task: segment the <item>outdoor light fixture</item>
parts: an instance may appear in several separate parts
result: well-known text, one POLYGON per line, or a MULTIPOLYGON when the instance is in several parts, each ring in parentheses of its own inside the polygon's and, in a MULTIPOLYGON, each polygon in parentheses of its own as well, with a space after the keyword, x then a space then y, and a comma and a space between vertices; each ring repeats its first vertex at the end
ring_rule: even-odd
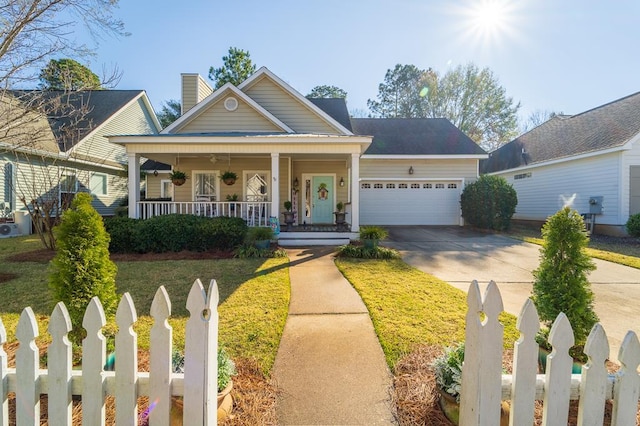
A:
POLYGON ((299 187, 299 182, 297 177, 296 177, 293 182, 293 186, 296 191, 299 187))
POLYGON ((158 175, 158 171, 156 170, 154 170, 153 175, 157 177, 158 175))
POLYGON ((414 172, 414 170, 412 166, 411 165, 408 171, 408 172, 411 176, 414 172))
POLYGON ((339 183, 340 187, 344 187, 345 181, 344 183, 344 179, 345 178, 341 177, 339 183))

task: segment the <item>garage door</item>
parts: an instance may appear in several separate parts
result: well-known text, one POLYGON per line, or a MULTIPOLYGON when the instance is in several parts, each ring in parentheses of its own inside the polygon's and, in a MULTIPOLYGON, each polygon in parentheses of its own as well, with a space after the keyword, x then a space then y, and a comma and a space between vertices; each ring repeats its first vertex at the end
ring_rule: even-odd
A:
POLYGON ((360 185, 360 224, 365 225, 458 225, 460 220, 460 205, 461 181, 387 181, 363 180, 360 185))

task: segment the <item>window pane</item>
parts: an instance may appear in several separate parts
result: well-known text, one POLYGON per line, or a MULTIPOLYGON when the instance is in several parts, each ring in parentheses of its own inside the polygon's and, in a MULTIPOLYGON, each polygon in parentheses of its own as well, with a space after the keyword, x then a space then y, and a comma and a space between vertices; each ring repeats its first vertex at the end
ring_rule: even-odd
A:
POLYGON ((217 175, 214 173, 196 173, 194 176, 196 201, 216 201, 216 183, 217 175))
POLYGON ((103 174, 94 174, 91 176, 90 187, 92 193, 98 195, 107 195, 107 176, 103 174))
POLYGON ((73 193, 77 192, 77 183, 76 176, 72 175, 66 175, 62 176, 60 184, 61 192, 64 192, 73 193))
POLYGON ((267 183, 267 175, 264 173, 253 173, 247 175, 246 182, 246 187, 247 201, 256 202, 267 201, 268 188, 267 183))

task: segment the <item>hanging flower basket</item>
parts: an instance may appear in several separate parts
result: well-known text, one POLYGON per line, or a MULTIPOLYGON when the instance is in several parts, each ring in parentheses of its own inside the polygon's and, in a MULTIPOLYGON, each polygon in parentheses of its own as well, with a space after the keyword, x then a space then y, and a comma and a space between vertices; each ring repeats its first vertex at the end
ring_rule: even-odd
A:
POLYGON ((179 170, 174 170, 170 173, 169 177, 172 182, 174 186, 179 186, 183 185, 188 177, 185 173, 179 170))
POLYGON ((233 185, 237 179, 237 174, 231 171, 225 171, 220 177, 223 182, 228 185, 233 185))

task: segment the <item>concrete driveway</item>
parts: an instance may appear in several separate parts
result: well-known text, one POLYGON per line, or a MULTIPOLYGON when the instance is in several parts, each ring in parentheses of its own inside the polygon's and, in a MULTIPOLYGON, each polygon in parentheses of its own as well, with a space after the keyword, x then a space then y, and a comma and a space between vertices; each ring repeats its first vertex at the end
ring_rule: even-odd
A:
MULTIPOLYGON (((506 311, 518 315, 522 306, 531 293, 533 280, 532 271, 539 266, 539 246, 498 235, 486 234, 459 227, 441 227, 400 226, 387 228, 390 236, 384 245, 399 250, 404 261, 422 271, 435 276, 466 292, 471 282, 477 280, 483 290, 491 279, 498 284, 506 311)), ((594 259, 597 267, 589 276, 595 298, 595 310, 609 338, 611 360, 617 360, 620 345, 627 331, 640 332, 640 270, 594 259)))

